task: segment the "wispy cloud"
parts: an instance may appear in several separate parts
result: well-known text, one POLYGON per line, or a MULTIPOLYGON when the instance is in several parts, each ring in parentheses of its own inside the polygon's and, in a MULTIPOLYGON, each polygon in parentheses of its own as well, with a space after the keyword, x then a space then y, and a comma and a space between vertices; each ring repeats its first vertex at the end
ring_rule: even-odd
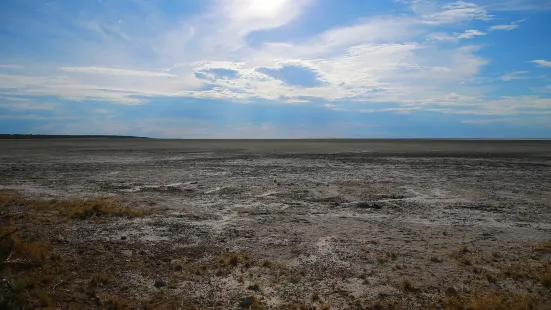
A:
POLYGON ((448 4, 442 5, 441 10, 437 12, 423 15, 424 23, 436 25, 455 23, 470 20, 478 20, 487 21, 492 19, 492 17, 485 8, 474 3, 462 1, 458 1, 448 4))
POLYGON ((111 68, 99 67, 60 67, 59 70, 61 71, 81 73, 94 74, 100 74, 120 76, 148 77, 176 77, 176 75, 164 72, 143 71, 122 69, 111 68))
POLYGON ((533 60, 532 62, 540 66, 541 67, 551 67, 551 61, 543 60, 544 59, 540 59, 538 60, 533 60))
POLYGON ((505 31, 509 31, 518 28, 520 23, 521 23, 527 20, 526 19, 523 19, 516 21, 509 24, 495 25, 488 28, 489 31, 499 31, 497 30, 505 31))
POLYGON ((498 78, 502 81, 507 81, 505 82, 522 79, 526 79, 528 77, 523 76, 521 76, 529 72, 527 71, 514 71, 500 77, 498 78))
POLYGON ((3 69, 21 69, 25 67, 21 65, 5 64, 0 64, 0 68, 3 69))

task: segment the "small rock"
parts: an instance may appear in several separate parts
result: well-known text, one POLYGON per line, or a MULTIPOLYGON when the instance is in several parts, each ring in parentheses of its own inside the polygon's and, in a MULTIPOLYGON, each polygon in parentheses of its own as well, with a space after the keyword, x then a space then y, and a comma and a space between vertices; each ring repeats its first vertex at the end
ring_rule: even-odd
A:
POLYGON ((159 279, 155 281, 154 286, 154 287, 158 288, 158 289, 166 286, 166 282, 164 280, 160 279, 159 279))
POLYGON ((122 254, 127 257, 131 257, 133 254, 134 253, 130 250, 125 250, 121 251, 122 254))
POLYGON ((121 236, 121 240, 127 240, 127 236, 121 236))
POLYGON ((363 208, 378 209, 382 209, 383 205, 380 204, 375 202, 361 202, 357 204, 358 209, 359 208, 363 208))
POLYGON ((446 296, 451 297, 457 296, 458 293, 456 289, 452 287, 448 287, 445 292, 446 296))

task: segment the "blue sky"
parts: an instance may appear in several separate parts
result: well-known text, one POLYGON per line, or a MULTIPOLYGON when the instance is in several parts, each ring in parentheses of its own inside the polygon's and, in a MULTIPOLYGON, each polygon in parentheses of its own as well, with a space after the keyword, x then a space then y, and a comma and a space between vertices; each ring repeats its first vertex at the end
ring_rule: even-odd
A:
POLYGON ((399 0, 102 0, 79 1, 67 0, 4 0, 0 5, 0 133, 67 134, 113 134, 176 138, 441 138, 551 138, 551 0, 477 0, 467 1, 399 0))

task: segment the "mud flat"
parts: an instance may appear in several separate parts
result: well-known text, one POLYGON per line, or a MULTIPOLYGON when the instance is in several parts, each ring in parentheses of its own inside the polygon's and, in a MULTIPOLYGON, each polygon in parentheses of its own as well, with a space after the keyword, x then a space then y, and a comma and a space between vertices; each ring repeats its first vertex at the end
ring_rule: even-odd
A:
POLYGON ((0 190, 2 294, 0 302, 12 308, 109 309, 540 309, 551 309, 551 141, 377 140, 231 140, 47 139, 39 140, 0 140, 0 190))

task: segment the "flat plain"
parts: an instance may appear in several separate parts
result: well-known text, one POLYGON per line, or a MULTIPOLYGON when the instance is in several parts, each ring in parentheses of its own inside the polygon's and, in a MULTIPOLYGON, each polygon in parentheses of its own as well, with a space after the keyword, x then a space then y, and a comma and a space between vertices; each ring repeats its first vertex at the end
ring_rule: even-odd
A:
POLYGON ((0 304, 10 308, 113 309, 551 309, 551 141, 415 140, 167 140, 145 139, 16 139, 0 141, 0 254, 3 291, 0 304))

